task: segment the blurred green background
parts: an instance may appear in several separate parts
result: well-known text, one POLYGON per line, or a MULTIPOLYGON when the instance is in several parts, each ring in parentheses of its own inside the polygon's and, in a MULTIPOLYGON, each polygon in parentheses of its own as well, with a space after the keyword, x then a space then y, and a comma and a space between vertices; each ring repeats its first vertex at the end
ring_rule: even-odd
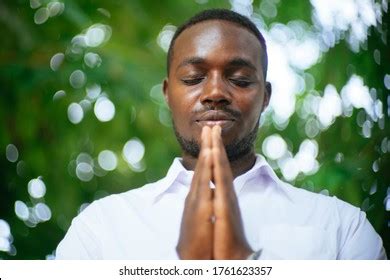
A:
POLYGON ((296 0, 231 1, 125 0, 101 1, 0 0, 0 125, 0 259, 52 259, 57 245, 64 235, 74 217, 95 199, 141 186, 164 176, 172 160, 180 151, 171 128, 170 114, 163 100, 161 83, 166 74, 166 51, 175 28, 193 14, 206 8, 221 7, 235 10, 252 18, 266 38, 269 50, 269 78, 274 90, 270 106, 262 118, 256 150, 264 154, 280 176, 296 186, 329 195, 334 195, 364 210, 381 237, 390 256, 390 164, 389 160, 390 144, 389 124, 390 54, 388 35, 388 1, 358 0, 329 1, 321 0, 304 1, 296 0))

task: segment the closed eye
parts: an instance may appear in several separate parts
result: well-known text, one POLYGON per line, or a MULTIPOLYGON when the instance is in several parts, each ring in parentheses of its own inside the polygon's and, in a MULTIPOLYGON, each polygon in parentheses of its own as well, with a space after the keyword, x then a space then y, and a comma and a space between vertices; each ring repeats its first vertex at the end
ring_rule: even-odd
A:
POLYGON ((229 79, 230 82, 239 87, 245 88, 250 86, 253 82, 249 81, 250 80, 240 79, 229 79))
POLYGON ((198 84, 202 82, 204 78, 202 77, 196 77, 192 78, 185 78, 180 80, 186 85, 190 85, 189 86, 198 84))

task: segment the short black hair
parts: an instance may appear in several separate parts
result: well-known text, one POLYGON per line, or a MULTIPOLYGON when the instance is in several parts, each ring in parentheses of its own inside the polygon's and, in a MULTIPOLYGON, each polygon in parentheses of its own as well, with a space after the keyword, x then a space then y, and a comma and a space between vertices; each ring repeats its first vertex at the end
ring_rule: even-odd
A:
POLYGON ((179 26, 174 34, 169 47, 167 58, 167 75, 169 75, 170 65, 171 60, 173 56, 173 51, 174 45, 176 40, 183 31, 192 26, 196 24, 204 21, 213 20, 223 20, 231 22, 240 26, 246 29, 250 32, 255 35, 259 42, 262 48, 263 53, 261 55, 264 80, 266 79, 267 70, 268 66, 268 60, 266 44, 265 40, 263 36, 254 23, 248 18, 240 14, 230 10, 226 9, 209 9, 201 12, 193 16, 180 26, 179 26))

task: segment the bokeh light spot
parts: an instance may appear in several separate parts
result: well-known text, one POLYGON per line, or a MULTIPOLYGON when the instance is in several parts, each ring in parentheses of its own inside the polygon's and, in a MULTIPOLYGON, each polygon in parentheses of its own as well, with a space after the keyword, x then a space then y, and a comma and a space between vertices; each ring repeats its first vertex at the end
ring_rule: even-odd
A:
POLYGON ((88 28, 86 32, 85 37, 85 42, 87 46, 92 47, 97 47, 108 40, 111 36, 112 31, 110 27, 107 25, 99 24, 95 24, 88 28))
POLYGON ((174 34, 177 28, 175 27, 177 26, 169 25, 165 25, 162 30, 159 34, 157 38, 157 42, 160 47, 166 52, 168 52, 170 44, 172 40, 174 34))
POLYGON ((35 12, 34 17, 34 22, 39 25, 40 24, 44 24, 42 23, 46 22, 49 17, 49 11, 46 7, 42 7, 35 12))
POLYGON ((106 97, 100 97, 96 102, 94 107, 94 111, 95 115, 99 121, 103 122, 107 122, 113 119, 115 115, 115 107, 113 103, 106 97))
POLYGON ((324 96, 320 100, 318 106, 318 110, 317 115, 321 125, 325 128, 329 127, 334 122, 336 117, 340 116, 342 113, 342 103, 341 99, 338 94, 336 88, 332 85, 327 85, 324 91, 324 96))
POLYGON ((56 92, 53 96, 53 101, 55 101, 61 99, 66 96, 66 92, 64 90, 60 90, 56 92))
POLYGON ((93 177, 94 176, 93 169, 91 165, 85 162, 79 162, 81 163, 77 164, 76 170, 76 174, 78 178, 82 181, 86 182, 90 181, 93 177))
POLYGON ((154 86, 153 86, 150 91, 150 96, 153 102, 159 105, 161 105, 165 104, 165 100, 163 92, 162 84, 158 84, 154 86))
POLYGON ((44 222, 50 220, 52 215, 50 208, 45 204, 43 203, 37 203, 34 207, 34 212, 36 216, 39 220, 44 222))
POLYGON ((253 5, 252 7, 253 0, 231 0, 230 3, 232 7, 230 8, 234 11, 245 16, 250 17, 252 17, 251 16, 253 12, 253 5))
POLYGON ((18 160, 19 154, 17 147, 13 144, 8 144, 6 148, 6 157, 8 161, 12 162, 16 162, 18 160))
POLYGON ((117 157, 114 152, 113 152, 109 150, 103 150, 105 151, 101 151, 98 156, 98 162, 102 169, 107 170, 105 171, 110 171, 114 170, 117 166, 117 157))
POLYGON ((103 8, 98 8, 97 11, 100 12, 100 13, 108 18, 111 18, 111 15, 109 11, 103 8))
POLYGON ((386 88, 386 89, 390 90, 390 76, 389 74, 385 74, 384 79, 384 84, 386 88))
POLYGON ((28 220, 29 216, 29 210, 27 206, 24 202, 18 200, 18 201, 15 202, 14 207, 15 214, 16 214, 18 218, 24 221, 28 220))
POLYGON ((28 193, 29 193, 31 197, 38 199, 43 197, 45 195, 46 191, 46 187, 44 183, 40 178, 36 178, 29 181, 28 186, 28 193))
POLYGON ((145 152, 145 148, 143 143, 137 138, 132 138, 134 139, 129 140, 124 146, 122 151, 123 157, 129 164, 133 164, 133 165, 141 161, 143 157, 145 152))
POLYGON ((10 250, 10 243, 8 239, 0 236, 0 251, 7 252, 11 251, 10 250))
POLYGON ((47 4, 47 7, 49 11, 49 16, 52 17, 60 15, 64 10, 65 6, 64 3, 63 3, 56 1, 52 1, 47 4))
POLYGON ((77 163, 78 164, 83 162, 85 163, 92 164, 93 160, 91 156, 87 153, 80 153, 77 157, 76 161, 77 163))
POLYGON ((92 52, 87 52, 84 57, 84 61, 87 66, 91 68, 99 67, 100 66, 102 61, 101 57, 97 54, 92 52))
POLYGON ((364 85, 363 79, 359 76, 353 75, 342 89, 341 92, 341 96, 344 109, 345 111, 352 107, 359 109, 363 107, 368 115, 375 119, 374 112, 373 100, 369 92, 368 87, 364 85))
POLYGON ((88 99, 90 99, 92 101, 96 100, 99 96, 101 92, 101 86, 98 84, 93 84, 89 86, 87 86, 86 90, 88 99))
POLYGON ((68 117, 69 121, 73 123, 73 124, 77 124, 81 122, 84 116, 84 113, 82 108, 81 105, 80 105, 76 103, 71 103, 68 108, 68 117))
POLYGON ((299 173, 299 166, 294 158, 288 157, 287 157, 278 161, 283 177, 288 181, 291 181, 295 179, 299 173))
POLYGON ((385 207, 386 211, 390 211, 390 196, 387 196, 385 200, 385 207))
POLYGON ((76 70, 70 75, 69 80, 69 81, 72 87, 77 89, 83 87, 85 84, 87 79, 85 73, 81 70, 76 70))
POLYGON ((273 160, 279 159, 280 158, 286 153, 287 149, 287 145, 285 141, 280 135, 276 134, 274 134, 264 139, 262 146, 262 150, 264 154, 265 155, 269 158, 273 160))
POLYGON ((5 220, 1 219, 0 220, 0 237, 9 238, 11 235, 10 227, 8 223, 5 220))
POLYGON ((53 55, 50 61, 50 67, 53 71, 57 71, 63 62, 65 55, 62 53, 55 53, 57 54, 53 55))
POLYGON ((39 0, 30 0, 30 7, 33 9, 39 8, 41 5, 41 1, 39 0))
POLYGON ((134 163, 129 163, 129 166, 132 171, 137 172, 139 173, 144 171, 146 170, 146 166, 144 162, 144 161, 141 160, 141 161, 134 163))
POLYGON ((84 112, 85 112, 91 109, 92 105, 91 101, 87 100, 88 99, 83 99, 83 100, 79 102, 79 104, 82 108, 84 112))

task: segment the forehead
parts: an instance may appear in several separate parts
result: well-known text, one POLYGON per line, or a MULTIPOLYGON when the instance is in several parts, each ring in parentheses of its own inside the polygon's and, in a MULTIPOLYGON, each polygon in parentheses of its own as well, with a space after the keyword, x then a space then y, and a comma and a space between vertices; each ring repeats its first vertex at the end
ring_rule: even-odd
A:
POLYGON ((176 40, 173 49, 173 54, 171 63, 173 68, 189 57, 199 57, 206 60, 210 59, 222 61, 234 57, 238 57, 248 59, 260 70, 262 61, 261 60, 262 48, 258 39, 249 31, 245 28, 231 22, 222 20, 210 20, 198 23, 188 28, 182 32, 176 40))

